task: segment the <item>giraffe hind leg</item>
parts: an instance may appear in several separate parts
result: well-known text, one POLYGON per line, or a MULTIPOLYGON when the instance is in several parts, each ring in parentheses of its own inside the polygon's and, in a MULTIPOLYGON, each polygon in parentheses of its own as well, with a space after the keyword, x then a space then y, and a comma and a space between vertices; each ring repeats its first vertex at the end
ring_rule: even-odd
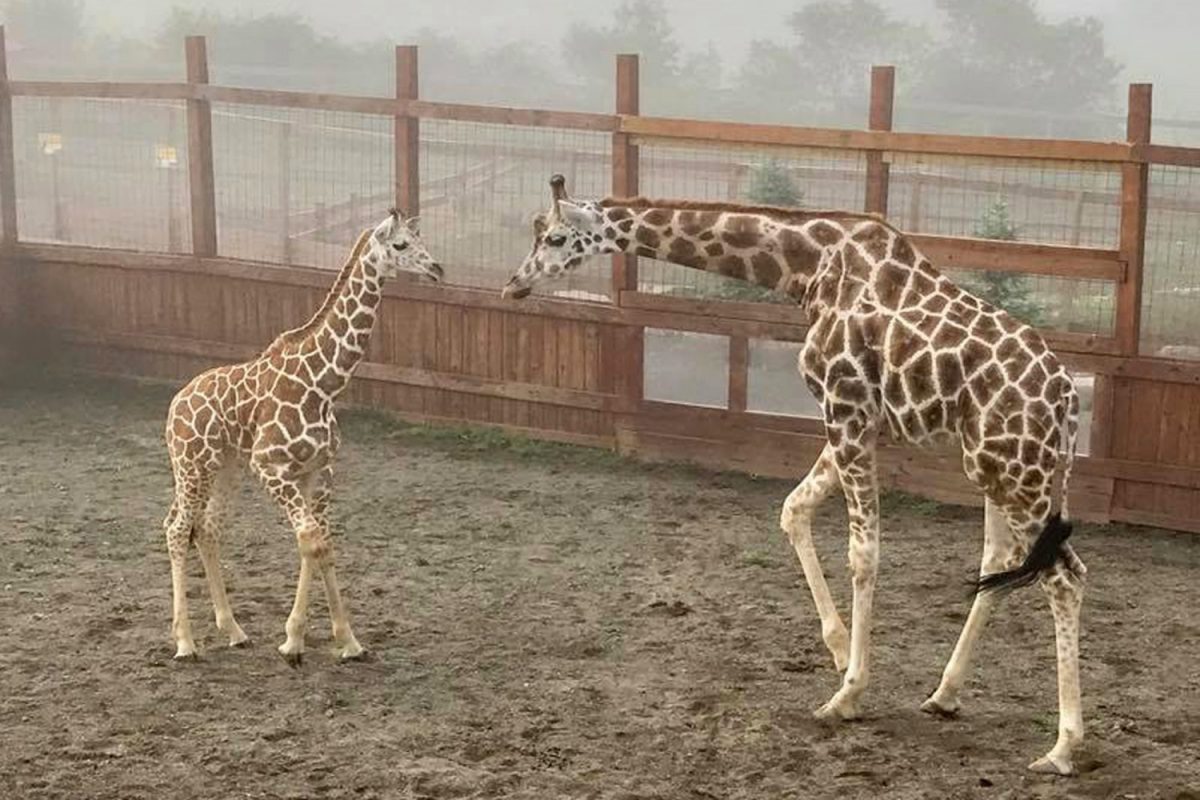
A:
POLYGON ((1029 765, 1032 771, 1067 776, 1075 773, 1073 751, 1083 740, 1084 730, 1081 709, 1081 693, 1079 669, 1079 621, 1084 589, 1082 564, 1072 551, 1074 565, 1060 562, 1041 576, 1040 583, 1050 603, 1055 625, 1059 705, 1058 737, 1054 746, 1047 754, 1029 765))
POLYGON ((175 496, 164 523, 166 541, 171 567, 173 601, 172 608, 172 635, 176 645, 175 658, 179 660, 194 660, 198 656, 189 620, 187 597, 187 557, 201 508, 205 501, 206 483, 203 475, 177 470, 175 496))
POLYGON ((220 539, 223 532, 229 496, 232 490, 233 469, 226 467, 216 481, 195 528, 195 541, 204 569, 214 609, 216 624, 219 630, 227 636, 231 647, 242 647, 248 645, 249 639, 234 617, 227 595, 220 562, 220 539))

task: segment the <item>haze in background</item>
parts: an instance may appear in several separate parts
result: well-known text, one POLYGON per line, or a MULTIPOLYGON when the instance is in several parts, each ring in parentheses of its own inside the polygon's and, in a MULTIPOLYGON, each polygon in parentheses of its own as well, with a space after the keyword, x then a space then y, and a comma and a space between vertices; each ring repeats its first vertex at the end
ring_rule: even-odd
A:
MULTIPOLYGON (((270 14, 293 14, 310 23, 317 33, 345 45, 379 53, 381 42, 423 43, 427 97, 506 103, 541 99, 561 107, 608 108, 611 92, 580 85, 599 82, 586 63, 592 54, 610 67, 611 53, 567 55, 571 31, 612 29, 620 0, 597 4, 544 0, 456 0, 409 2, 394 0, 211 0, 174 4, 160 0, 81 0, 86 30, 117 47, 122 39, 150 41, 161 35, 175 4, 193 13, 212 12, 235 20, 270 14), (519 61, 522 68, 492 76, 486 66, 498 50, 507 53, 502 62, 519 61), (438 59, 438 49, 468 51, 480 62, 458 74, 449 72, 464 59, 459 51, 438 59), (539 93, 519 83, 542 82, 539 93)), ((651 0, 661 10, 679 57, 675 67, 691 91, 739 92, 743 99, 726 95, 718 103, 678 102, 679 89, 649 89, 644 106, 654 112, 829 123, 856 120, 863 103, 853 97, 867 65, 853 62, 856 73, 839 112, 813 107, 815 93, 800 74, 789 86, 769 86, 765 93, 747 99, 745 75, 749 61, 765 62, 764 44, 803 49, 788 19, 809 4, 800 0, 756 0, 753 4, 711 0, 651 0)), ((1181 0, 1033 0, 1033 5, 1047 24, 1090 14, 1099 24, 1106 54, 1118 68, 1103 96, 1090 97, 1087 111, 1121 115, 1127 81, 1154 82, 1157 119, 1200 120, 1200 49, 1194 46, 1194 31, 1200 28, 1200 4, 1181 0)), ((948 62, 945 76, 936 76, 937 63, 925 66, 925 75, 904 66, 904 58, 891 58, 902 65, 899 86, 902 97, 911 96, 906 126, 939 130, 948 126, 922 123, 921 105, 954 106, 958 98, 933 96, 932 88, 954 79, 960 66, 948 62)), ((899 30, 894 39, 898 47, 911 46, 916 37, 905 34, 904 25, 935 37, 945 33, 946 17, 935 0, 879 0, 875 3, 899 30)), ((1044 134, 1088 133, 1084 126, 1065 131, 1062 122, 1045 123, 1046 114, 1080 112, 1051 100, 1038 107, 1044 119, 1004 125, 993 120, 977 128, 978 132, 1044 134)), ((982 12, 1018 15, 1025 0, 957 0, 982 12)), ((972 105, 1013 108, 1013 99, 982 90, 971 94, 972 105)), ((243 82, 276 86, 275 74, 259 65, 259 75, 248 69, 239 74, 243 82)), ((367 78, 318 88, 382 91, 367 78)), ((1200 142, 1200 131, 1159 131, 1173 140, 1200 142)), ((279 65, 305 70, 306 56, 283 55, 279 65)), ((1108 138, 1120 131, 1115 122, 1095 132, 1108 138)), ((866 0, 826 0, 825 4, 851 7, 866 0)), ((651 84, 655 83, 653 58, 642 70, 651 84)), ((892 55, 868 50, 862 57, 892 55)), ((14 0, 27 3, 48 3, 56 0, 14 0)), ((951 119, 948 129, 962 127, 951 119)))

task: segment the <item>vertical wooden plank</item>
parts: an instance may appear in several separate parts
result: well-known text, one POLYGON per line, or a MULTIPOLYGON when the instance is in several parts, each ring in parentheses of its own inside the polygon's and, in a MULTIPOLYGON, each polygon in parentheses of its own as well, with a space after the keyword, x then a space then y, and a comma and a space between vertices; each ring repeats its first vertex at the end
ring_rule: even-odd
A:
MULTIPOLYGON (((395 177, 395 206, 407 217, 417 216, 420 212, 419 131, 419 118, 399 114, 394 121, 395 151, 394 155, 395 177)), ((401 100, 416 100, 419 96, 418 50, 415 45, 396 46, 395 55, 395 74, 396 97, 401 100)))
POLYGON ((599 392, 599 377, 601 369, 600 361, 601 331, 599 324, 587 324, 584 331, 584 355, 583 390, 591 392, 599 392))
POLYGON ((614 337, 616 344, 614 356, 615 366, 614 387, 619 399, 619 408, 622 413, 630 414, 638 411, 642 401, 644 390, 644 328, 633 326, 622 326, 617 328, 614 337))
MULTIPOLYGON (((891 131, 893 123, 895 72, 894 66, 872 66, 871 73, 870 104, 868 126, 872 131, 891 131)), ((873 151, 866 154, 866 181, 864 211, 886 216, 888 212, 889 186, 889 175, 890 169, 883 152, 873 151)))
MULTIPOLYGON (((504 311, 487 311, 487 378, 499 379, 504 377, 503 367, 504 363, 504 311)), ((487 422, 504 422, 504 402, 502 398, 492 397, 487 400, 487 422)))
MULTIPOLYGON (((5 32, 5 27, 0 24, 0 244, 6 250, 16 244, 18 237, 15 174, 15 152, 13 124, 12 98, 9 92, 5 32)), ((4 267, 11 269, 10 264, 4 267)))
MULTIPOLYGON (((1129 420, 1135 413, 1140 421, 1158 420, 1163 412, 1164 389, 1168 384, 1147 380, 1128 380, 1127 408, 1121 410, 1129 420)), ((1116 457, 1149 462, 1155 461, 1159 447, 1157 426, 1152 427, 1148 433, 1144 425, 1134 426, 1125 434, 1123 450, 1116 452, 1116 457)), ((1157 499, 1156 487, 1138 482, 1119 480, 1114 502, 1122 507, 1153 512, 1157 499)))
MULTIPOLYGON (((187 106, 189 183, 193 251, 197 256, 214 257, 218 251, 218 239, 215 196, 211 107, 207 100, 188 100, 187 106)), ((193 84, 207 84, 209 80, 206 40, 204 36, 188 36, 185 42, 187 81, 193 84)))
POLYGON ((728 410, 738 412, 745 412, 747 408, 748 391, 749 339, 744 336, 730 336, 729 341, 728 372, 728 410))
MULTIPOLYGON (((1117 286, 1116 307, 1116 338, 1123 354, 1134 355, 1138 352, 1141 326, 1141 313, 1148 188, 1148 163, 1126 163, 1122 167, 1119 251, 1127 266, 1124 278, 1117 286)), ((1152 84, 1130 84, 1127 118, 1127 141, 1136 144, 1149 144, 1151 136, 1152 84)))
POLYGON ((1089 446, 1089 454, 1094 457, 1105 458, 1109 457, 1112 451, 1114 416, 1114 381, 1111 376, 1097 373, 1094 377, 1093 392, 1093 407, 1089 446))

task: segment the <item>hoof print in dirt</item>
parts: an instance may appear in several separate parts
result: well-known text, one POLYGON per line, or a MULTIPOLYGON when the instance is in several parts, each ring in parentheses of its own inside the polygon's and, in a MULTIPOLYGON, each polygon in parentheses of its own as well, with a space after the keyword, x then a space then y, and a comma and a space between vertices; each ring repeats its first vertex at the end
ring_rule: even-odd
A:
POLYGON ((682 617, 692 612, 692 608, 687 604, 680 600, 675 600, 670 602, 663 600, 657 600, 650 603, 648 607, 652 613, 660 614, 670 617, 682 617))

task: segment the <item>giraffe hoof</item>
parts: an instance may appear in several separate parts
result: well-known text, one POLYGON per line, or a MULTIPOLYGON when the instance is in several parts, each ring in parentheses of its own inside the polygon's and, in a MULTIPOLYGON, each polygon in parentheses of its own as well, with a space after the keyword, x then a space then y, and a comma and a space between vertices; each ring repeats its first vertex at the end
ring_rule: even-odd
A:
POLYGON ((859 719, 860 713, 855 704, 844 700, 840 701, 835 698, 816 710, 813 715, 815 719, 825 722, 834 723, 859 719))
POLYGON ((369 651, 356 643, 353 645, 342 648, 339 654, 339 659, 343 662, 360 662, 369 659, 369 651))
POLYGON ((200 660, 198 654, 194 649, 189 651, 179 651, 173 656, 174 661, 182 663, 195 663, 200 660))
POLYGON ((1029 765, 1029 769, 1035 773, 1061 776, 1065 777, 1072 776, 1076 774, 1073 763, 1070 760, 1048 754, 1048 755, 1038 759, 1029 765))
POLYGON ((920 710, 928 714, 944 718, 954 718, 958 716, 959 710, 959 706, 957 702, 952 703, 939 701, 935 696, 932 695, 920 705, 920 710))
POLYGON ((236 649, 249 649, 252 645, 252 641, 248 636, 239 640, 230 642, 230 647, 236 649))
POLYGON ((294 669, 302 666, 303 654, 303 650, 293 651, 286 650, 286 644, 280 646, 278 650, 282 658, 288 665, 294 669))

